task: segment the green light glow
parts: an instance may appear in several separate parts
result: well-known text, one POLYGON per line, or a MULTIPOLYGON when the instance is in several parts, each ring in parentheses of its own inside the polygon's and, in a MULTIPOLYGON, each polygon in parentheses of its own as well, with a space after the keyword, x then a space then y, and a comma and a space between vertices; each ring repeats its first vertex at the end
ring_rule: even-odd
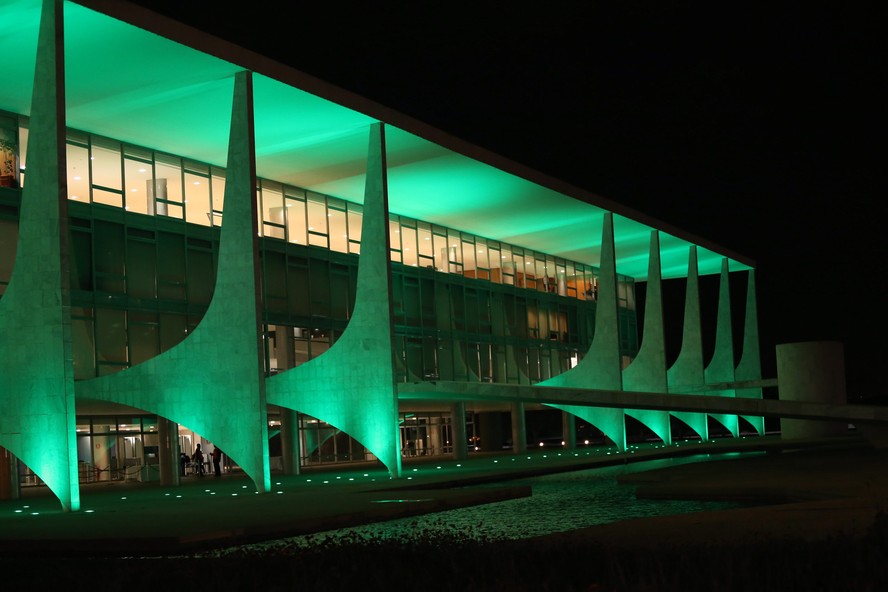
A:
POLYGON ((267 444, 267 425, 264 379, 259 342, 255 265, 256 249, 255 241, 256 213, 252 190, 255 185, 252 163, 252 144, 249 75, 242 73, 236 77, 234 107, 232 115, 229 164, 225 189, 226 214, 221 232, 216 288, 209 308, 196 329, 175 347, 141 364, 115 374, 77 383, 78 397, 112 401, 147 410, 189 427, 220 446, 253 480, 257 490, 264 493, 270 491, 270 473, 267 444))
POLYGON ((4 377, 0 391, 0 443, 36 473, 59 499, 63 509, 75 511, 80 508, 75 431, 74 393, 67 270, 61 263, 67 259, 67 231, 65 205, 63 186, 64 155, 60 149, 65 122, 57 117, 57 103, 63 103, 64 83, 59 73, 63 66, 57 45, 62 27, 60 3, 48 0, 43 5, 43 18, 40 28, 34 85, 29 153, 28 180, 22 198, 18 245, 13 275, 0 304, 0 376, 4 377))
MULTIPOLYGON (((244 67, 200 52, 169 39, 70 2, 65 2, 68 124, 75 128, 221 166, 225 166, 232 77, 244 67)), ((535 175, 507 172, 389 125, 389 207, 392 212, 593 265, 601 259, 595 222, 607 204, 597 197, 574 188, 550 187, 526 179, 535 175)), ((365 143, 362 130, 376 120, 350 97, 297 75, 282 81, 279 70, 273 77, 255 73, 257 168, 259 176, 363 203, 365 143)), ((17 0, 0 3, 0 55, 4 56, 4 84, 0 86, 0 108, 28 116, 40 0, 17 0)), ((619 217, 615 228, 617 272, 644 280, 647 260, 633 257, 645 254, 646 245, 632 237, 647 236, 652 227, 635 216, 619 217)), ((663 278, 683 277, 685 257, 671 255, 677 247, 687 248, 690 239, 663 235, 663 278)), ((701 248, 699 273, 717 274, 723 255, 701 248)), ((731 272, 749 268, 744 264, 732 261, 731 272)))
MULTIPOLYGON (((575 367, 539 384, 543 386, 593 388, 622 390, 617 314, 617 284, 614 260, 613 217, 609 214, 605 214, 602 226, 602 262, 600 267, 599 288, 595 319, 595 332, 588 352, 575 367)), ((626 443, 624 410, 608 408, 594 408, 570 405, 551 405, 585 420, 594 425, 616 444, 619 449, 625 449, 626 443)))
POLYGON ((305 364, 270 377, 267 382, 269 403, 300 411, 342 429, 362 444, 380 460, 394 477, 401 477, 401 463, 398 428, 398 412, 392 360, 391 280, 390 275, 385 166, 385 143, 381 125, 371 126, 369 157, 367 161, 367 184, 362 221, 363 242, 359 262, 356 302, 354 312, 344 333, 327 352, 305 364))

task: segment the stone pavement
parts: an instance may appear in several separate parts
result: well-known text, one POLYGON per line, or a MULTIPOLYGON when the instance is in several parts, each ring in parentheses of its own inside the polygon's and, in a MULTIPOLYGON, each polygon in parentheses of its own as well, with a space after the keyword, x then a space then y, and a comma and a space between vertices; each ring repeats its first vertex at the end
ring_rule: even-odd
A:
MULTIPOLYGON (((170 556, 224 546, 287 537, 531 495, 530 487, 508 486, 508 479, 679 455, 760 450, 776 452, 747 460, 711 461, 633 475, 639 495, 715 499, 745 498, 759 502, 811 500, 808 507, 778 514, 786 524, 809 523, 813 512, 823 525, 827 507, 838 514, 839 525, 871 523, 888 487, 887 456, 852 438, 818 442, 785 442, 775 435, 678 444, 672 446, 644 445, 619 454, 614 449, 538 450, 520 454, 474 454, 460 463, 447 457, 405 458, 403 478, 392 480, 378 464, 305 470, 301 476, 272 475, 272 492, 258 495, 251 482, 241 475, 186 477, 180 487, 162 487, 156 483, 121 482, 84 485, 81 490, 81 512, 62 512, 56 499, 44 488, 25 489, 20 499, 0 502, 0 556, 12 557, 40 551, 60 557, 170 556), (756 463, 777 461, 776 468, 757 473, 756 463), (498 483, 498 487, 468 488, 464 485, 498 483), (804 453, 809 460, 797 463, 804 453), (800 448, 809 452, 788 452, 800 448)), ((747 525, 779 523, 772 507, 756 519, 744 516, 755 508, 635 521, 629 530, 623 522, 556 536, 599 537, 611 544, 638 544, 647 527, 653 529, 649 537, 662 539, 664 531, 674 537, 703 533, 738 532, 729 515, 747 525)))

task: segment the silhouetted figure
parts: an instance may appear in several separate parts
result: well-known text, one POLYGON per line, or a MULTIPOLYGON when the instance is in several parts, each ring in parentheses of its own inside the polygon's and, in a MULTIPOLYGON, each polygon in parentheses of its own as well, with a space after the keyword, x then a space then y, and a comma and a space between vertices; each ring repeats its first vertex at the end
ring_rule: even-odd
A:
POLYGON ((180 452, 180 462, 181 476, 186 476, 186 469, 189 458, 187 454, 183 452, 180 452))
POLYGON ((221 477, 221 469, 220 465, 222 457, 222 452, 220 448, 214 445, 214 449, 212 452, 212 460, 214 469, 214 473, 215 477, 221 477))
POLYGON ((196 448, 192 457, 192 461, 195 465, 195 469, 199 477, 203 477, 204 473, 204 463, 203 454, 201 450, 201 445, 197 444, 196 448))

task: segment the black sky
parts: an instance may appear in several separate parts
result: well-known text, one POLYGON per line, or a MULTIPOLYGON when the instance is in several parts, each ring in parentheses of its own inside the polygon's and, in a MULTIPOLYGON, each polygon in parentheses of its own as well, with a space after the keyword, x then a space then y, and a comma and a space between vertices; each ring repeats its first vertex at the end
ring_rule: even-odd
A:
POLYGON ((755 6, 706 2, 671 2, 664 6, 617 2, 553 2, 521 9, 514 3, 366 3, 360 8, 297 6, 288 18, 281 18, 272 3, 257 1, 234 15, 220 15, 216 3, 139 0, 144 4, 243 44, 526 165, 622 203, 756 260, 764 372, 773 377, 775 344, 814 340, 836 340, 844 342, 850 400, 887 398, 879 378, 886 359, 885 237, 884 122, 886 44, 877 13, 776 2, 755 6))

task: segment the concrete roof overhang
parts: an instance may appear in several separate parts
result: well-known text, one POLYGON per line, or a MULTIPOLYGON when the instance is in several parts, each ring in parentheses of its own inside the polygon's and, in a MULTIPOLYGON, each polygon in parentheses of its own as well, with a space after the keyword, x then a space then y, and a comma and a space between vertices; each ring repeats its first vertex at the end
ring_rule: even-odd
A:
MULTIPOLYGON (((641 281, 646 280, 651 229, 659 229, 663 278, 686 277, 689 245, 697 244, 700 274, 718 273, 726 256, 731 272, 751 268, 753 261, 606 199, 485 151, 404 115, 270 59, 122 0, 64 1, 67 126, 219 166, 225 166, 234 72, 247 69, 254 72, 257 175, 358 203, 362 203, 369 124, 379 121, 386 123, 390 212, 592 265, 599 265, 601 228, 604 212, 614 212, 617 271, 641 281)), ((0 54, 3 58, 0 109, 28 116, 30 108, 41 0, 0 0, 0 54)))

